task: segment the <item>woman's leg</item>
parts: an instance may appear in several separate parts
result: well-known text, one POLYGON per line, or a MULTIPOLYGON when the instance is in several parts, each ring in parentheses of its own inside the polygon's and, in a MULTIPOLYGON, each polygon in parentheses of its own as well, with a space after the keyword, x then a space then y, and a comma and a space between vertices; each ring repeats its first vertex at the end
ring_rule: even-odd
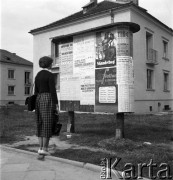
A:
POLYGON ((39 145, 40 151, 43 147, 43 137, 38 137, 39 145))
POLYGON ((48 151, 49 141, 50 138, 44 137, 43 138, 43 150, 48 151))

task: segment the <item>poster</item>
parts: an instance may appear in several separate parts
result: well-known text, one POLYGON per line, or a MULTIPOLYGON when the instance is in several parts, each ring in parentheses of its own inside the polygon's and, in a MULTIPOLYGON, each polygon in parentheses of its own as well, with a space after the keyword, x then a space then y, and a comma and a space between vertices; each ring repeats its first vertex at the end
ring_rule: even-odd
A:
POLYGON ((99 87, 99 103, 115 103, 116 101, 116 87, 114 86, 107 86, 105 87, 99 87))
POLYGON ((116 56, 117 40, 115 36, 115 32, 111 31, 106 31, 104 32, 100 32, 96 33, 96 68, 112 67, 116 65, 116 56))
POLYGON ((79 77, 68 75, 61 75, 60 78, 60 99, 63 100, 71 100, 75 101, 80 100, 80 81, 79 77))
POLYGON ((124 84, 119 84, 118 87, 118 112, 134 112, 134 85, 124 84))
POLYGON ((71 74, 72 76, 73 72, 73 44, 71 41, 70 43, 66 43, 59 45, 60 61, 60 68, 61 74, 68 74, 66 75, 71 74))
POLYGON ((132 57, 126 56, 119 56, 121 57, 117 57, 117 84, 133 84, 134 82, 134 78, 133 65, 133 61, 132 57))
POLYGON ((128 56, 118 56, 117 59, 117 75, 118 93, 118 112, 134 112, 134 78, 133 65, 133 61, 132 57, 128 56))
POLYGON ((132 46, 132 33, 129 29, 128 27, 120 27, 122 28, 118 28, 117 31, 117 56, 132 56, 133 51, 132 46))
POLYGON ((125 26, 117 28, 117 74, 118 95, 118 112, 134 112, 134 80, 133 61, 132 57, 133 53, 133 49, 132 33, 129 28, 128 26, 125 26))
POLYGON ((80 104, 83 105, 94 105, 95 103, 95 77, 93 76, 82 76, 80 82, 81 80, 80 88, 81 86, 80 92, 81 90, 80 97, 80 104))
POLYGON ((95 82, 95 104, 97 105, 105 103, 106 104, 113 104, 117 103, 117 97, 116 92, 117 94, 116 77, 116 68, 106 68, 102 69, 96 69, 95 82))
POLYGON ((89 75, 94 75, 95 61, 95 36, 93 35, 90 35, 86 36, 78 36, 74 37, 73 42, 73 73, 75 74, 82 75, 86 75, 91 74, 89 75))

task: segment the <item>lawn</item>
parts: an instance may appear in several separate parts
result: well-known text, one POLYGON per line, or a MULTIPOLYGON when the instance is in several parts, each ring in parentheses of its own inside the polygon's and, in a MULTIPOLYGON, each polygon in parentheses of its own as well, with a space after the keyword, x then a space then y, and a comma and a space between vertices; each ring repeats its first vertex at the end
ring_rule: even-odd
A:
MULTIPOLYGON (((64 132, 66 132, 67 117, 67 113, 60 113, 60 121, 63 125, 62 131, 60 137, 61 141, 67 141, 72 144, 76 144, 85 147, 90 147, 85 149, 74 149, 58 150, 52 155, 56 156, 79 161, 92 163, 98 165, 100 165, 102 159, 106 157, 115 158, 122 158, 116 168, 121 171, 127 168, 125 163, 132 163, 136 169, 139 163, 144 163, 148 164, 151 160, 158 165, 153 170, 155 176, 158 171, 164 169, 160 165, 163 163, 167 163, 172 169, 173 165, 173 149, 171 145, 173 142, 173 115, 164 115, 160 116, 152 115, 125 115, 125 139, 115 140, 115 125, 116 119, 115 115, 99 114, 75 113, 75 134, 73 134, 71 139, 67 139, 64 132), (94 152, 89 150, 89 148, 94 148, 98 150, 94 152), (98 151, 100 149, 105 151, 98 151)), ((30 136, 35 134, 35 128, 34 113, 24 111, 25 107, 15 106, 11 106, 6 110, 0 109, 1 137, 1 143, 12 143, 24 139, 25 136, 30 136)), ((143 169, 143 175, 148 178, 148 167, 143 169)), ((27 149, 27 146, 19 148, 27 149)), ((172 171, 170 175, 173 175, 172 171)))

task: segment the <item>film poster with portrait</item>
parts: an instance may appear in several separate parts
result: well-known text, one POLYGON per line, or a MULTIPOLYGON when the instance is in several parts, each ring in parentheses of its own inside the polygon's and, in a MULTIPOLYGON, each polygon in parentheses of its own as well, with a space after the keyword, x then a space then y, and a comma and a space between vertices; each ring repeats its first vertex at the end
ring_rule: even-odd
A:
POLYGON ((105 105, 109 106, 118 106, 118 112, 134 112, 134 84, 133 61, 132 57, 133 55, 133 44, 132 39, 133 41, 132 33, 128 27, 124 26, 124 27, 117 28, 113 30, 109 30, 96 33, 96 68, 95 72, 96 76, 96 87, 96 95, 95 93, 96 99, 96 107, 105 105))

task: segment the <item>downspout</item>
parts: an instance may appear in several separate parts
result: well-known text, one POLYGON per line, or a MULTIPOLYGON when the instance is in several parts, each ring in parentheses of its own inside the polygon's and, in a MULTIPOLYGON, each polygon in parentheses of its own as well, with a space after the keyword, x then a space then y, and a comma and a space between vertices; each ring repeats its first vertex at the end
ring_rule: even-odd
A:
POLYGON ((113 9, 110 10, 111 23, 114 23, 114 16, 113 9))

